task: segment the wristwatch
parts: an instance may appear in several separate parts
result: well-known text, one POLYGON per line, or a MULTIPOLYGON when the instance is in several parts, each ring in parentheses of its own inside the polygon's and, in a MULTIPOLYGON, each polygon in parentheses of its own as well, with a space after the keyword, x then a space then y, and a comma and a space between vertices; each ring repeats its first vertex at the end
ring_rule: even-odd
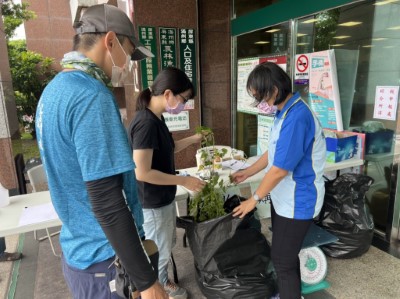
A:
POLYGON ((260 198, 255 191, 252 196, 253 197, 255 201, 259 201, 260 199, 260 198))

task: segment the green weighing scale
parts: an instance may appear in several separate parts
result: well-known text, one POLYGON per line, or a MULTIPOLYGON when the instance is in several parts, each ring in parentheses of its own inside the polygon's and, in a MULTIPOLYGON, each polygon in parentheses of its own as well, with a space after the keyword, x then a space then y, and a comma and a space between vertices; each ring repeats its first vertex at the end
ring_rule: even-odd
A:
POLYGON ((327 260, 325 255, 319 246, 338 241, 337 237, 313 223, 310 227, 306 235, 302 245, 302 248, 299 254, 302 285, 302 294, 308 294, 328 288, 331 285, 325 280, 327 273, 327 260))

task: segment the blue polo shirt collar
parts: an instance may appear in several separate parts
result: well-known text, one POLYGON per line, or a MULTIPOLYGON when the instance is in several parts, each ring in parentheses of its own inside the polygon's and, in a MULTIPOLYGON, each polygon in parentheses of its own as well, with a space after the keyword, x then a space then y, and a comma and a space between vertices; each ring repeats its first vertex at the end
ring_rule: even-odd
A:
POLYGON ((284 106, 282 110, 277 110, 276 115, 277 118, 281 118, 285 115, 287 110, 293 105, 300 100, 300 96, 299 92, 297 92, 293 94, 293 95, 284 106))

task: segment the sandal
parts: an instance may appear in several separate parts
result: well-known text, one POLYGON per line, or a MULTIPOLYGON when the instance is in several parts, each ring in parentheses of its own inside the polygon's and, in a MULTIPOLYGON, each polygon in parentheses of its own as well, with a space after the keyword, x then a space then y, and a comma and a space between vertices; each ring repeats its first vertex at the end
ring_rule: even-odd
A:
POLYGON ((22 253, 18 252, 11 253, 5 252, 1 255, 0 256, 0 262, 13 261, 14 261, 18 260, 22 258, 22 253))

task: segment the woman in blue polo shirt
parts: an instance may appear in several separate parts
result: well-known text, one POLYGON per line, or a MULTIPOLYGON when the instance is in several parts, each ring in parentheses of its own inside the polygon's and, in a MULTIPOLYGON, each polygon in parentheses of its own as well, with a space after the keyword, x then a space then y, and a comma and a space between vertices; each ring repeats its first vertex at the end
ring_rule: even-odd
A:
POLYGON ((281 299, 301 299, 301 288, 300 265, 298 256, 303 240, 314 217, 318 215, 321 209, 325 192, 324 188, 323 171, 325 163, 326 147, 323 131, 317 118, 298 93, 292 94, 290 77, 275 63, 267 62, 257 66, 249 75, 247 83, 247 91, 259 102, 277 106, 276 115, 270 136, 268 151, 263 154, 258 161, 248 168, 233 174, 233 179, 237 184, 265 168, 265 175, 257 189, 249 199, 241 203, 234 211, 234 216, 243 217, 255 208, 259 199, 263 198, 270 192, 272 203, 271 219, 273 231, 271 256, 278 276, 278 285, 281 299))

